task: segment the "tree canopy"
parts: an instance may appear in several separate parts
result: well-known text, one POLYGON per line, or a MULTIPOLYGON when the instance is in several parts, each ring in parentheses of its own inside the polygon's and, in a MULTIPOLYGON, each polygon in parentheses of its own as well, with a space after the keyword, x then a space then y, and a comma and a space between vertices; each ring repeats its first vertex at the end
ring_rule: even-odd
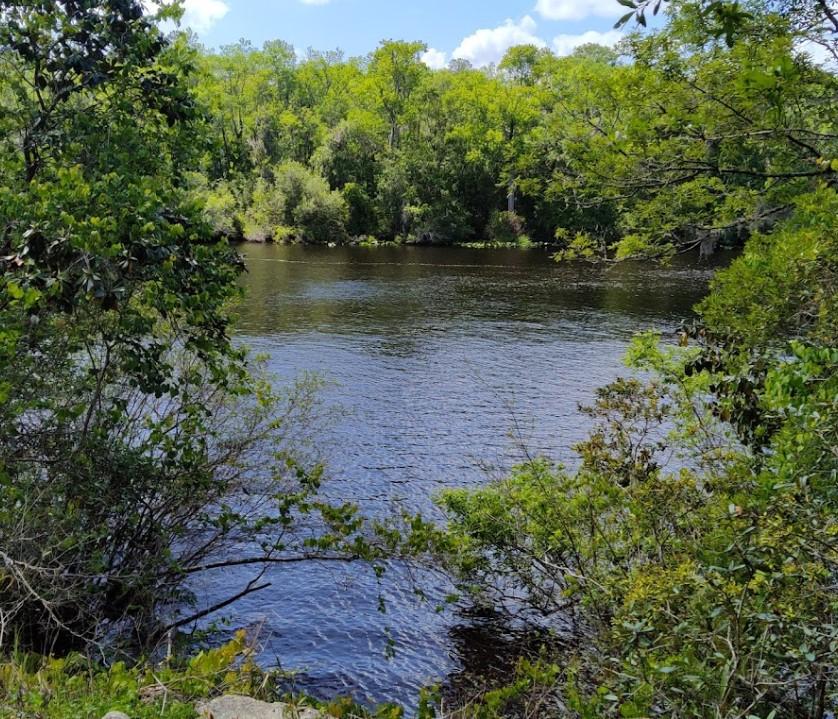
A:
MULTIPOLYGON (((386 41, 367 58, 344 59, 340 52, 297 58, 286 46, 276 71, 276 42, 258 50, 246 44, 199 54, 198 93, 228 107, 213 106, 213 145, 202 167, 204 192, 226 208, 216 227, 249 239, 294 238, 325 242, 372 236, 382 240, 434 241, 444 243, 537 241, 554 245, 564 258, 666 257, 679 251, 713 252, 717 246, 739 246, 751 232, 773 226, 789 214, 793 198, 823 182, 834 183, 835 117, 828 99, 835 91, 835 76, 812 59, 813 47, 835 53, 832 19, 820 4, 752 3, 746 7, 728 3, 677 2, 662 5, 670 20, 658 32, 631 35, 615 50, 589 45, 564 58, 534 46, 512 47, 496 68, 475 69, 459 62, 433 73, 421 62, 422 43, 386 41), (333 197, 329 223, 347 232, 308 233, 295 226, 248 228, 243 218, 262 202, 257 180, 274 184, 279 167, 292 160, 326 179, 333 197)), ((639 19, 656 9, 652 3, 627 3, 639 19)))

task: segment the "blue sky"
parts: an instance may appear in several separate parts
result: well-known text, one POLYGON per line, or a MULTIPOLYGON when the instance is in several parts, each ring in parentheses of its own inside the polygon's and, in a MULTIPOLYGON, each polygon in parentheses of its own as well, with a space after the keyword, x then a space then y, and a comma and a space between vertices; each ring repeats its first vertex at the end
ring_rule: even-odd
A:
POLYGON ((612 29, 615 21, 626 9, 614 0, 184 0, 186 11, 183 24, 190 26, 207 46, 216 47, 245 37, 257 45, 269 39, 284 39, 303 52, 308 46, 320 50, 340 48, 349 56, 363 55, 374 49, 382 39, 422 40, 430 49, 424 60, 431 66, 438 68, 454 57, 466 58, 479 67, 498 60, 507 48, 515 44, 535 43, 565 54, 583 42, 593 41, 611 45, 619 39, 620 33, 612 29))

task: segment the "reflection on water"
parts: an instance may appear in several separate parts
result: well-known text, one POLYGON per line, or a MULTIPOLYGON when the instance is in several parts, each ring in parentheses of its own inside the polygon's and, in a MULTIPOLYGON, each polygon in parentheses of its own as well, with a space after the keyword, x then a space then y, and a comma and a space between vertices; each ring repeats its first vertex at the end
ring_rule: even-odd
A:
MULTIPOLYGON (((576 408, 621 370, 621 357, 632 334, 641 329, 673 330, 704 292, 713 268, 681 260, 669 268, 627 264, 609 268, 554 264, 545 253, 437 248, 352 248, 245 246, 247 299, 240 308, 239 339, 268 357, 271 371, 289 379, 302 370, 320 371, 335 383, 327 395, 348 411, 320 442, 328 449, 329 495, 358 502, 370 514, 389 512, 396 505, 432 512, 431 497, 445 486, 475 485, 508 468, 527 453, 545 453, 559 461, 574 462, 570 447, 586 435, 585 419, 576 408)), ((301 671, 297 686, 316 694, 350 693, 362 700, 415 700, 418 688, 462 669, 463 661, 482 655, 467 640, 481 632, 455 628, 456 618, 435 611, 435 602, 416 603, 407 578, 394 569, 379 586, 365 570, 327 567, 296 567, 275 572, 272 587, 236 606, 235 624, 262 623, 266 658, 301 671), (395 640, 396 657, 385 657, 389 637, 395 640), (379 592, 387 602, 387 614, 378 612, 379 592)))

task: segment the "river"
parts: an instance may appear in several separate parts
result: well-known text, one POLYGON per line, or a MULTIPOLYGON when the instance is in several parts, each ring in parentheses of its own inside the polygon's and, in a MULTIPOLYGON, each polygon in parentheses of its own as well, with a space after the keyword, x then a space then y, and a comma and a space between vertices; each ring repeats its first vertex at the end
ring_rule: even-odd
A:
MULTIPOLYGON (((343 248, 249 245, 242 248, 248 269, 236 338, 267 357, 269 369, 281 378, 292 378, 303 369, 322 373, 330 382, 324 395, 343 410, 317 442, 326 455, 329 496, 358 502, 371 515, 389 512, 396 506, 433 512, 431 497, 444 487, 477 485, 504 471, 529 452, 573 464, 572 444, 586 436, 587 424, 577 405, 592 401, 595 389, 624 371, 621 358, 633 333, 648 327, 671 333, 705 292, 713 266, 679 258, 669 268, 636 263, 600 269, 584 265, 557 265, 542 251, 429 248, 343 248)), ((264 661, 299 670, 296 687, 324 697, 347 693, 364 702, 395 700, 413 705, 420 687, 462 670, 469 656, 487 654, 474 646, 464 619, 413 598, 410 581, 394 570, 378 585, 368 570, 304 566, 272 572, 273 586, 234 607, 232 625, 260 625, 264 661), (387 613, 378 611, 379 593, 386 599, 387 613)), ((447 588, 430 586, 431 597, 437 599, 447 588)))

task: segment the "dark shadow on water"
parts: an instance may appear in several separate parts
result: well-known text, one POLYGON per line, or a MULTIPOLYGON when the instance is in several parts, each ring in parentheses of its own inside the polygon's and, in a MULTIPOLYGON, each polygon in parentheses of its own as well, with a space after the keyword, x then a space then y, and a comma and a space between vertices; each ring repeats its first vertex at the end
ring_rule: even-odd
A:
POLYGON ((519 624, 514 624, 500 614, 486 610, 474 609, 461 612, 461 623, 456 624, 449 632, 452 650, 456 655, 461 667, 449 675, 441 685, 441 694, 447 707, 465 706, 475 702, 488 690, 508 686, 520 659, 538 660, 544 650, 557 650, 567 641, 546 629, 526 628, 519 624))

